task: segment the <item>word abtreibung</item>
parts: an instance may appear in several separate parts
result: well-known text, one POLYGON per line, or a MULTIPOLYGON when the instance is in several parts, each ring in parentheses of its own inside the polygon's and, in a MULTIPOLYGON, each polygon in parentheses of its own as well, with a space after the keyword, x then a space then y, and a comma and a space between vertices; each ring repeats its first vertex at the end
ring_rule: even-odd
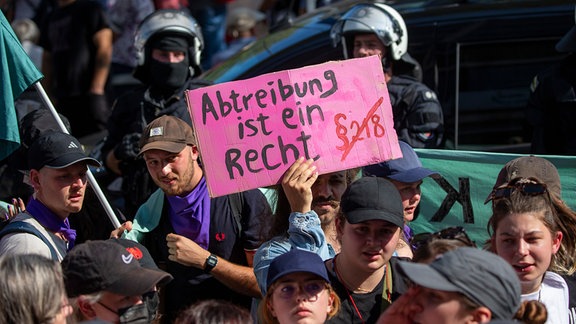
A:
POLYGON ((228 149, 223 158, 225 162, 229 178, 234 180, 236 175, 243 177, 245 172, 256 173, 266 170, 273 170, 283 165, 289 164, 301 156, 317 160, 319 156, 311 157, 308 144, 313 136, 302 131, 295 131, 301 126, 311 125, 315 122, 324 122, 324 115, 320 104, 322 100, 327 98, 338 92, 338 83, 334 71, 328 70, 321 72, 322 77, 296 83, 292 83, 281 78, 269 81, 263 86, 244 93, 234 90, 224 93, 217 91, 213 94, 206 92, 202 94, 202 121, 205 126, 209 122, 218 122, 228 118, 234 118, 238 120, 237 127, 237 135, 240 140, 250 137, 259 136, 265 139, 256 147, 242 150, 234 147, 228 149), (282 134, 293 134, 294 138, 285 138, 282 134), (256 109, 260 110, 257 114, 245 112, 256 109), (246 118, 246 116, 257 116, 254 118, 246 118), (276 128, 284 127, 283 131, 276 128), (286 130, 293 130, 287 133, 286 130))

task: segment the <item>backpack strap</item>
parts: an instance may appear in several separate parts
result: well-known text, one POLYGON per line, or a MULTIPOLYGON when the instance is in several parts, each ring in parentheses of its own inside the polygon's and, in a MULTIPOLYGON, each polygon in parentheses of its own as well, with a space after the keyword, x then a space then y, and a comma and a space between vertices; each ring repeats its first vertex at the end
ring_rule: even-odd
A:
POLYGON ((240 238, 242 231, 242 220, 244 205, 244 198, 242 192, 237 192, 239 193, 235 193, 228 196, 228 200, 230 205, 231 211, 233 212, 235 220, 237 225, 238 231, 238 235, 240 238))
POLYGON ((54 261, 59 261, 58 254, 52 244, 37 228, 30 224, 26 222, 20 221, 13 221, 6 225, 0 232, 0 239, 8 234, 17 233, 24 233, 31 234, 41 239, 45 245, 47 245, 50 250, 51 256, 54 261))

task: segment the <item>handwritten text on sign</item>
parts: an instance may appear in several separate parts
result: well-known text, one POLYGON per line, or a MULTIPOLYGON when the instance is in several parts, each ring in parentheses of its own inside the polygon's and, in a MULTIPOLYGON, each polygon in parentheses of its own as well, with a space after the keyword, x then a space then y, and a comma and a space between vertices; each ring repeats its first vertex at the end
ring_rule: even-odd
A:
POLYGON ((392 112, 380 61, 376 56, 328 63, 263 75, 247 80, 230 82, 189 91, 187 95, 188 104, 197 138, 211 196, 219 196, 278 183, 286 170, 300 156, 314 159, 320 173, 327 173, 401 157, 393 124, 392 112))

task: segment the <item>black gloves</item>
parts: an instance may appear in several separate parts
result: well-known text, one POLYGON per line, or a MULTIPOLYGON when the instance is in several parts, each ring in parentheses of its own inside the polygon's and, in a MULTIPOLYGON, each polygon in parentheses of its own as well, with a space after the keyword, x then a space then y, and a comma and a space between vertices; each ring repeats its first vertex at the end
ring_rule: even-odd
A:
POLYGON ((137 157, 139 153, 139 141, 141 137, 141 133, 131 133, 125 135, 120 143, 118 144, 114 150, 114 154, 117 159, 122 160, 133 159, 137 157))

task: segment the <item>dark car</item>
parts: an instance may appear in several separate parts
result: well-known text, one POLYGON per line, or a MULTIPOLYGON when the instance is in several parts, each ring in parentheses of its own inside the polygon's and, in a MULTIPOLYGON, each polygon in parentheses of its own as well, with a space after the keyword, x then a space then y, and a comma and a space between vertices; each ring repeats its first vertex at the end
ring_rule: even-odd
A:
MULTIPOLYGON (((422 66, 424 83, 436 91, 445 113, 447 148, 510 152, 528 152, 530 138, 523 113, 529 94, 529 84, 535 75, 562 57, 554 48, 555 44, 574 24, 574 3, 570 1, 545 0, 525 1, 401 1, 397 3, 388 3, 401 13, 407 25, 410 54, 418 60, 422 66)), ((204 77, 217 83, 254 77, 261 74, 343 59, 342 49, 333 47, 329 35, 330 29, 338 17, 360 1, 341 1, 298 18, 271 33, 231 59, 205 73, 204 77)))

